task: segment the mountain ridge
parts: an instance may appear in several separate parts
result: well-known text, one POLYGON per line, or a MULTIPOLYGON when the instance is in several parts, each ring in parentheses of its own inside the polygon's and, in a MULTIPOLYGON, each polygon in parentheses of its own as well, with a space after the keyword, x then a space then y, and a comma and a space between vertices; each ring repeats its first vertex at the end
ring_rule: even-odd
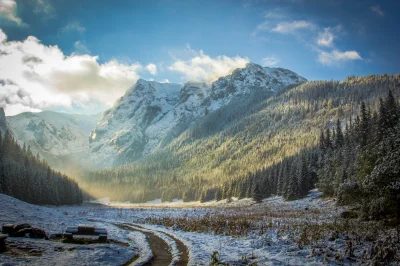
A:
POLYGON ((124 96, 119 99, 113 107, 105 112, 103 117, 90 134, 90 151, 91 161, 103 168, 126 164, 145 156, 162 147, 161 143, 167 137, 178 134, 188 127, 193 122, 213 111, 225 106, 234 100, 242 98, 258 90, 275 92, 290 84, 298 84, 306 82, 304 78, 289 70, 281 68, 265 68, 250 62, 246 67, 233 70, 231 74, 210 83, 194 81, 190 81, 183 84, 169 83, 161 83, 139 79, 133 87, 128 90, 124 96))

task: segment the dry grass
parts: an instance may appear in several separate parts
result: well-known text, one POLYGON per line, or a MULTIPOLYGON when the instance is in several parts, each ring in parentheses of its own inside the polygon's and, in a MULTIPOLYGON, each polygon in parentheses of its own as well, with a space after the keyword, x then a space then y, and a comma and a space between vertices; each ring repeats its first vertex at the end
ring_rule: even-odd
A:
POLYGON ((309 257, 323 256, 325 261, 333 261, 337 263, 341 263, 346 260, 362 263, 376 263, 377 265, 395 262, 400 262, 400 243, 394 228, 386 227, 383 222, 364 221, 357 219, 347 219, 339 218, 332 208, 322 209, 290 209, 268 208, 259 206, 250 208, 229 208, 217 210, 210 210, 206 215, 177 217, 147 218, 145 222, 190 232, 200 232, 241 237, 255 235, 269 237, 276 235, 276 241, 289 242, 296 245, 300 249, 311 249, 309 257))

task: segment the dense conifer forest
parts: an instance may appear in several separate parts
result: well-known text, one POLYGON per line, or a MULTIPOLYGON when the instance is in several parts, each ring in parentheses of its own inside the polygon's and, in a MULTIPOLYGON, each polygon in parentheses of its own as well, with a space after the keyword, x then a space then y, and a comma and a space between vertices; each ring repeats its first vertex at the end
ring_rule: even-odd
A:
POLYGON ((349 76, 345 81, 315 81, 296 86, 290 86, 274 95, 255 95, 244 101, 234 103, 219 110, 208 114, 167 146, 156 153, 127 166, 88 173, 84 179, 85 186, 90 186, 97 195, 104 195, 111 192, 114 200, 128 200, 134 202, 141 202, 161 197, 164 202, 174 198, 203 201, 235 197, 252 197, 258 201, 271 195, 281 195, 290 200, 305 196, 311 188, 317 187, 328 196, 338 196, 341 204, 370 201, 371 203, 364 212, 370 216, 378 217, 395 211, 398 192, 395 185, 399 180, 399 115, 398 98, 400 94, 400 75, 372 75, 364 77, 349 76))
POLYGON ((54 205, 61 205, 82 203, 82 192, 76 182, 59 172, 52 170, 46 162, 41 159, 39 155, 34 156, 29 147, 24 146, 21 148, 9 131, 2 135, 0 130, 0 192, 33 204, 54 205))

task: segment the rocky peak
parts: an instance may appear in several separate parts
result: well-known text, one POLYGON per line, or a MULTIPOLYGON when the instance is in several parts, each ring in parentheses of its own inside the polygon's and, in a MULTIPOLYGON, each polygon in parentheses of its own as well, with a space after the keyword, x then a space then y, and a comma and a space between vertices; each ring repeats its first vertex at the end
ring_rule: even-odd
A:
POLYGON ((285 86, 289 84, 300 83, 306 82, 306 80, 293 72, 282 68, 264 68, 259 65, 252 63, 248 63, 245 68, 239 68, 234 70, 231 75, 220 78, 211 85, 211 98, 216 101, 220 100, 225 101, 235 96, 238 96, 250 93, 257 90, 262 90, 277 91, 285 86))
POLYGON ((179 104, 183 104, 183 103, 187 102, 190 97, 194 97, 199 99, 200 100, 204 100, 204 98, 208 97, 209 93, 209 86, 207 83, 201 82, 186 82, 181 88, 179 94, 179 104))

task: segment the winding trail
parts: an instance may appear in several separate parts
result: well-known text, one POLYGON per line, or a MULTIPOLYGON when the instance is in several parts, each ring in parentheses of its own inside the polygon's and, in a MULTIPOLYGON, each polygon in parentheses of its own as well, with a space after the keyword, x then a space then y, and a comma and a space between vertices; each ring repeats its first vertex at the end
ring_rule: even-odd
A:
MULTIPOLYGON (((153 233, 151 229, 148 229, 136 224, 114 224, 124 230, 135 231, 143 233, 145 235, 154 256, 147 262, 142 265, 149 266, 163 266, 172 264, 173 257, 170 251, 170 246, 161 238, 154 233, 153 233)), ((172 235, 161 231, 155 231, 166 235, 172 239, 176 244, 180 254, 179 258, 174 265, 180 266, 184 266, 188 265, 189 259, 188 251, 187 247, 183 243, 183 242, 172 235)), ((136 259, 131 260, 125 265, 134 265, 136 259)))
MULTIPOLYGON (((161 231, 156 231, 162 234, 164 234, 171 238, 176 243, 179 253, 180 254, 179 259, 175 264, 177 266, 184 266, 188 265, 189 261, 189 254, 187 246, 180 240, 171 234, 161 231)), ((129 224, 136 227, 137 228, 142 229, 149 230, 139 225, 135 224, 129 224)))

